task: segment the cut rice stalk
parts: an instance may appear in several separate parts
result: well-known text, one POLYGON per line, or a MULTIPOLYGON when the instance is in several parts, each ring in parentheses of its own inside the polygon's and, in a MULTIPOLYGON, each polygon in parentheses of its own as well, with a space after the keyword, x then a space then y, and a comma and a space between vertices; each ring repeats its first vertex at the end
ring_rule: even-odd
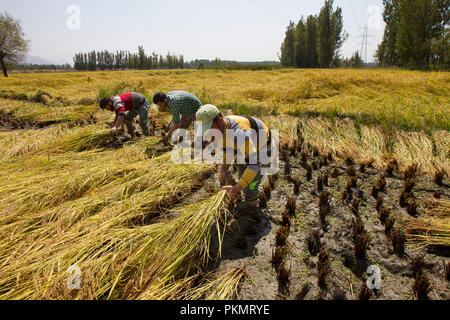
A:
POLYGON ((222 192, 206 200, 174 211, 175 219, 148 226, 133 228, 112 228, 95 231, 75 239, 69 234, 30 245, 26 257, 2 266, 0 272, 3 276, 0 280, 0 299, 13 299, 19 296, 25 299, 55 299, 59 298, 96 299, 106 298, 117 299, 134 299, 146 288, 161 288, 175 277, 183 276, 208 262, 211 236, 211 227, 215 220, 219 243, 218 256, 220 256, 220 250, 225 228, 221 228, 219 221, 224 219, 224 201, 226 193, 222 192), (67 267, 77 265, 82 272, 84 281, 81 289, 72 296, 65 286, 67 267), (54 274, 49 278, 50 271, 54 274))

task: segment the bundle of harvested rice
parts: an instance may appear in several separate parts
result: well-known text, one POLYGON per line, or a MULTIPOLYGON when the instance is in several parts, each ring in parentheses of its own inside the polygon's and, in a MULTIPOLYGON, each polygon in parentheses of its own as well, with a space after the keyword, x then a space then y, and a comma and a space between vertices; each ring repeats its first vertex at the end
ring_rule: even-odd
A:
POLYGON ((196 204, 178 209, 173 211, 174 219, 146 226, 131 228, 119 227, 103 228, 74 238, 70 230, 63 234, 29 244, 14 259, 0 265, 0 272, 3 276, 0 280, 0 299, 57 299, 107 299, 135 299, 145 290, 157 290, 175 278, 184 276, 208 262, 211 237, 211 227, 215 221, 220 249, 224 233, 220 220, 224 219, 224 206, 225 192, 220 193, 196 204), (66 287, 67 269, 71 266, 77 266, 82 273, 82 285, 80 290, 72 291, 66 287))
POLYGON ((210 274, 203 276, 201 272, 174 282, 163 288, 152 291, 146 291, 137 298, 143 300, 199 300, 203 299, 208 300, 230 300, 237 297, 237 292, 238 286, 247 273, 241 268, 236 268, 225 274, 221 275, 210 274))
POLYGON ((450 246, 450 200, 446 199, 444 200, 428 199, 425 203, 425 216, 417 218, 409 217, 404 221, 405 227, 405 233, 408 241, 414 244, 425 246, 433 245, 440 246, 450 246))

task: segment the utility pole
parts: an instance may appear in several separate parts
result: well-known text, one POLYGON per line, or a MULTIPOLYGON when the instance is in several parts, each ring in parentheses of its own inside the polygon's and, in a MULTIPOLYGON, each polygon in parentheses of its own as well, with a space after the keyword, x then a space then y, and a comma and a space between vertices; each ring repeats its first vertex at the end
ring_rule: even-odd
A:
POLYGON ((374 37, 373 35, 369 35, 368 32, 369 27, 368 29, 367 20, 365 25, 366 26, 359 28, 364 30, 362 36, 358 36, 358 38, 362 38, 362 43, 360 43, 361 47, 360 54, 361 58, 364 54, 365 58, 365 64, 367 64, 368 51, 368 47, 371 43, 368 42, 368 39, 374 37))

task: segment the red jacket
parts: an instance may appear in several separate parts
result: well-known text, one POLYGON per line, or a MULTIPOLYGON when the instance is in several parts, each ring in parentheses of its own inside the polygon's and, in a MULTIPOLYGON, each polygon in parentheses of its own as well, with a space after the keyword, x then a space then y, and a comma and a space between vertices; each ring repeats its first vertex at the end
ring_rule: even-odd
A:
POLYGON ((138 93, 132 92, 127 92, 125 93, 117 96, 113 98, 113 106, 116 113, 117 114, 125 113, 127 111, 131 111, 137 108, 145 103, 146 99, 143 95, 138 93))

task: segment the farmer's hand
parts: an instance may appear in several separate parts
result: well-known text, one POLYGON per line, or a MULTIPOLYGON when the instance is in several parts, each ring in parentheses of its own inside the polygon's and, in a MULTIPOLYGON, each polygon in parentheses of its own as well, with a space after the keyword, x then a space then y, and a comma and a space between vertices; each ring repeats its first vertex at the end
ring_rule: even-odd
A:
POLYGON ((117 131, 117 127, 112 127, 111 129, 111 133, 115 135, 116 135, 118 130, 117 131))
POLYGON ((221 189, 227 191, 229 196, 233 199, 233 198, 237 197, 242 190, 242 186, 239 184, 237 184, 233 186, 225 186, 221 189))

